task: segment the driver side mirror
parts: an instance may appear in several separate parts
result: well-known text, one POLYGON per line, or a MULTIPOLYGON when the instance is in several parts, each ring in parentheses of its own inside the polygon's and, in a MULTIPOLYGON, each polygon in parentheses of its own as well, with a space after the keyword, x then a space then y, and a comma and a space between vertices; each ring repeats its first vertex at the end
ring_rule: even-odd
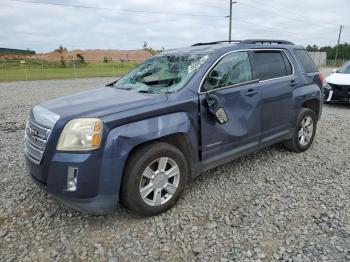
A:
POLYGON ((208 105, 208 109, 211 114, 215 117, 218 123, 222 125, 229 121, 226 113, 224 109, 220 104, 218 100, 215 96, 209 95, 207 92, 206 96, 206 100, 208 105))
POLYGON ((217 86, 217 85, 219 81, 219 72, 216 70, 212 70, 214 71, 211 71, 207 77, 207 79, 208 83, 212 86, 217 86))

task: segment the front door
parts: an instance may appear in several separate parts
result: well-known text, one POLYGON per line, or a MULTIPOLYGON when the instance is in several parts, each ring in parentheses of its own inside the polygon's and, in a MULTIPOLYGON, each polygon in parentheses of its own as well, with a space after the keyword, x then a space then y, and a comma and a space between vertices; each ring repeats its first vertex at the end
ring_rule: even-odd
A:
POLYGON ((253 79, 248 52, 243 51, 229 53, 222 58, 217 64, 210 69, 202 84, 199 97, 200 103, 202 161, 218 158, 219 159, 229 155, 241 154, 245 152, 256 150, 259 145, 260 132, 261 128, 260 113, 261 115, 260 100, 261 94, 258 87, 259 83, 253 79), (227 122, 221 123, 208 105, 208 101, 214 101, 217 109, 219 107, 223 109, 227 117, 227 122))

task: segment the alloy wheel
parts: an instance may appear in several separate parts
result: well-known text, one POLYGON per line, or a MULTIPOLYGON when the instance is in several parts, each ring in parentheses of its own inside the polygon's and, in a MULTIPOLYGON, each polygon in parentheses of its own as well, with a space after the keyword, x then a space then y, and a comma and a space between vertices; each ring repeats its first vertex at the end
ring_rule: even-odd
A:
POLYGON ((180 179, 180 170, 178 164, 172 159, 168 157, 160 157, 148 165, 142 174, 139 189, 140 195, 143 200, 147 205, 154 206, 159 206, 164 204, 170 200, 177 190, 179 185, 180 179))
POLYGON ((305 146, 307 146, 311 140, 312 138, 314 128, 314 124, 311 116, 307 115, 308 116, 305 116, 301 122, 299 131, 298 132, 298 138, 300 145, 305 146))

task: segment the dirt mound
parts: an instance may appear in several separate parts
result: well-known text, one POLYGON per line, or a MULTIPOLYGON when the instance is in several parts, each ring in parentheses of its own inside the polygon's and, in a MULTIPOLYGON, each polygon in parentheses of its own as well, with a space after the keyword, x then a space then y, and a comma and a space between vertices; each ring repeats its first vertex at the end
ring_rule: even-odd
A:
POLYGON ((117 61, 122 60, 131 60, 142 61, 150 57, 150 53, 144 50, 115 50, 109 49, 105 50, 101 49, 93 49, 83 50, 78 49, 71 51, 65 51, 61 52, 57 51, 32 55, 5 55, 1 57, 5 58, 18 59, 30 58, 34 59, 53 60, 60 60, 62 55, 64 59, 71 59, 74 55, 75 59, 77 55, 80 54, 83 56, 86 61, 103 61, 105 57, 109 60, 117 61))

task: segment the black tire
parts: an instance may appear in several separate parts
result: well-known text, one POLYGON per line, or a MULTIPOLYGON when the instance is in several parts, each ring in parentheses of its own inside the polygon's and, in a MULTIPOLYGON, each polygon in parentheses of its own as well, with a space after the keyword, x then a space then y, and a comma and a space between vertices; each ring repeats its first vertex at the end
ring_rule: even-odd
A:
POLYGON ((188 176, 188 168, 186 160, 182 152, 177 148, 167 143, 161 142, 157 142, 143 146, 142 146, 134 151, 127 161, 123 176, 121 192, 121 203, 129 209, 143 216, 153 216, 166 211, 176 204, 187 182, 188 176), (180 171, 178 187, 173 195, 165 203, 158 206, 152 206, 148 204, 142 199, 140 191, 140 185, 144 170, 153 162, 162 157, 167 157, 176 162, 180 171))
POLYGON ((306 108, 302 108, 297 118, 296 128, 295 129, 292 137, 289 139, 283 142, 284 146, 291 151, 296 152, 298 153, 303 152, 309 148, 313 142, 316 131, 317 125, 317 119, 314 111, 310 109, 306 108), (303 119, 308 116, 312 117, 313 123, 313 131, 311 137, 311 138, 305 146, 300 143, 298 134, 300 129, 301 129, 301 126, 303 119))

